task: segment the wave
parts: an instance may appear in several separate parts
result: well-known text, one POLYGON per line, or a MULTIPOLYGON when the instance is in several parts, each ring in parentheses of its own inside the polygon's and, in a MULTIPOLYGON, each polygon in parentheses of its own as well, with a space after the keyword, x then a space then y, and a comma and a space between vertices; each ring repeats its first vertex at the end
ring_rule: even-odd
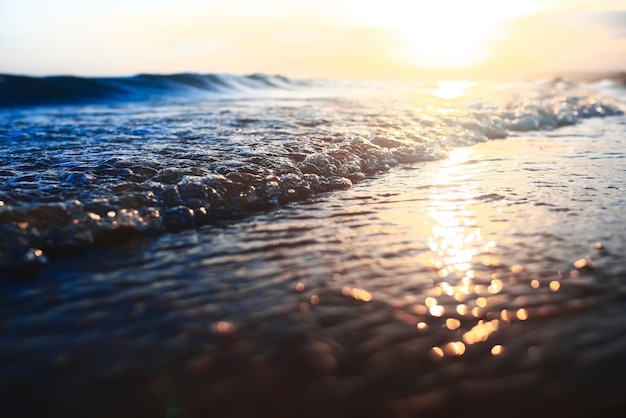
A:
MULTIPOLYGON (((575 83, 556 80, 525 85, 521 90, 508 91, 500 100, 476 101, 459 106, 423 97, 406 102, 393 97, 377 100, 348 97, 328 97, 312 100, 189 101, 152 106, 113 106, 6 110, 0 116, 0 270, 36 267, 44 264, 47 256, 93 246, 123 243, 131 238, 196 228, 223 219, 275 208, 291 202, 304 201, 319 193, 350 188, 353 184, 401 165, 444 159, 451 149, 529 131, 547 131, 574 124, 585 118, 624 115, 624 106, 611 98, 594 93, 575 83)), ((144 76, 106 80, 102 85, 94 79, 71 79, 51 85, 86 83, 93 88, 75 97, 92 97, 104 89, 110 99, 113 92, 151 94, 167 94, 171 91, 230 91, 234 89, 280 89, 304 87, 284 77, 256 75, 242 77, 206 75, 144 76)))
POLYGON ((193 93, 227 93, 269 89, 293 89, 311 85, 307 80, 295 80, 279 75, 254 74, 242 76, 223 74, 207 74, 181 73, 172 75, 143 74, 127 77, 93 77, 59 76, 37 77, 18 75, 0 74, 0 108, 64 104, 81 104, 117 101, 135 101, 193 93))

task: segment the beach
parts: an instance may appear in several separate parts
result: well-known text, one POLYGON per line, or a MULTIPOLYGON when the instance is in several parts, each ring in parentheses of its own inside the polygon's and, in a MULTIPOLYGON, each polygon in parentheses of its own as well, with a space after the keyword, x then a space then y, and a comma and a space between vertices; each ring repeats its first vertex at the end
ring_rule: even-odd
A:
POLYGON ((624 410, 626 289, 624 283, 626 145, 622 87, 614 84, 585 85, 557 80, 487 89, 484 97, 465 84, 466 96, 446 97, 441 87, 399 95, 383 91, 327 93, 324 86, 290 86, 286 95, 271 89, 205 99, 150 97, 146 100, 0 109, 2 200, 1 300, 0 389, 8 416, 239 417, 250 416, 425 417, 619 416, 624 410))

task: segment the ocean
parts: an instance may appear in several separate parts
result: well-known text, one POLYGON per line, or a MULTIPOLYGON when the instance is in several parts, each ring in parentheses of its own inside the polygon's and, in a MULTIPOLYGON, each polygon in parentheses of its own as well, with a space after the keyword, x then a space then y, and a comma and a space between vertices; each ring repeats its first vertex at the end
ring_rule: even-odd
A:
POLYGON ((207 74, 145 75, 110 78, 0 76, 0 407, 4 417, 550 417, 619 417, 626 413, 626 193, 626 89, 623 82, 607 80, 585 83, 556 78, 510 82, 377 83, 292 79, 280 76, 207 74))

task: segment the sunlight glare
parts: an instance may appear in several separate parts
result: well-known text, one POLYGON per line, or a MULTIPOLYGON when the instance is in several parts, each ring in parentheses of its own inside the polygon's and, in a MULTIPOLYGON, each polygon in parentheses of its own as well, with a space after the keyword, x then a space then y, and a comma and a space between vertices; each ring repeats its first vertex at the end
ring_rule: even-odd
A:
POLYGON ((470 159, 470 157, 473 153, 472 149, 459 147, 449 152, 449 165, 456 165, 464 162, 470 159))
POLYGON ((360 3, 358 9, 352 10, 352 19, 360 20, 365 23, 392 29, 403 40, 404 46, 394 52, 397 57, 416 66, 435 68, 455 68, 474 65, 484 61, 489 55, 489 43, 501 37, 500 28, 507 20, 541 10, 543 6, 538 0, 528 0, 522 3, 503 2, 494 0, 475 0, 471 2, 455 0, 442 0, 435 2, 416 2, 405 0, 389 0, 384 8, 378 7, 372 8, 360 3))
POLYGON ((438 97, 445 99, 454 99, 462 96, 465 92, 465 90, 476 86, 476 82, 467 81, 452 80, 450 81, 437 81, 438 90, 434 90, 433 94, 438 97))

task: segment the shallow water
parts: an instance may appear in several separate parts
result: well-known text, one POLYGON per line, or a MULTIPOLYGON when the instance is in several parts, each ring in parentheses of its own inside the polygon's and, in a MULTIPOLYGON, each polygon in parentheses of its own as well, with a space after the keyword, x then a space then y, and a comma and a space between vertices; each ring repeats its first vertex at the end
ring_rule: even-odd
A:
MULTIPOLYGON (((116 131, 101 114, 83 119, 61 115, 63 123, 78 123, 69 132, 91 139, 100 119, 107 147, 101 150, 63 138, 53 154, 60 159, 31 182, 50 175, 65 199, 81 199, 81 203, 62 203, 62 219, 70 212, 107 196, 101 219, 79 220, 83 232, 111 228, 107 212, 116 211, 110 222, 123 222, 119 214, 126 191, 114 189, 124 174, 99 175, 99 169, 75 170, 100 176, 79 186, 59 182, 67 165, 96 165, 101 159, 124 155, 132 174, 153 162, 152 180, 135 180, 143 194, 158 189, 153 178, 170 166, 206 170, 195 175, 220 183, 219 197, 229 196, 230 177, 211 177, 209 158, 225 167, 219 153, 255 158, 262 170, 276 170, 276 158, 286 158, 285 164, 301 170, 310 146, 327 156, 348 143, 347 135, 371 135, 405 144, 417 124, 428 132, 444 131, 443 139, 431 134, 418 158, 365 172, 351 166, 351 156, 317 174, 317 179, 362 174, 349 189, 321 186, 295 198, 284 198, 278 191, 262 205, 241 205, 241 196, 210 201, 232 205, 195 224, 127 230, 110 240, 69 242, 75 230, 60 227, 59 238, 44 249, 50 259, 44 263, 36 252, 37 233, 54 238, 47 223, 19 227, 31 257, 12 264, 1 284, 0 312, 4 335, 0 343, 0 386, 9 416, 493 416, 618 416, 624 412, 626 289, 623 278, 626 243, 624 181, 626 177, 625 117, 597 118, 546 132, 528 133, 457 149, 442 124, 422 123, 424 113, 413 111, 408 120, 398 122, 398 105, 406 111, 406 102, 381 107, 380 102, 329 102, 323 122, 307 103, 290 101, 276 119, 258 116, 268 107, 261 101, 227 103, 231 112, 256 114, 252 133, 209 118, 226 140, 226 148, 211 147, 201 156, 198 151, 216 142, 212 133, 200 132, 193 145, 168 137, 146 142, 151 133, 139 132, 135 143, 129 132, 137 117, 117 118, 120 142, 111 139, 116 131), (294 142, 301 159, 258 139, 276 131, 280 148, 299 131, 304 139, 294 142), (175 144, 183 157, 158 152, 175 144), (341 145, 326 146, 331 129, 341 145), (452 148, 450 159, 431 161, 452 148), (280 128, 293 123, 283 138, 280 128), (228 147, 244 147, 238 155, 228 147)), ((15 189, 3 188, 12 216, 47 207, 40 195, 15 205, 15 189)), ((34 150, 8 142, 13 183, 34 150)), ((22 125, 10 121, 11 131, 40 127, 44 135, 53 135, 49 114, 36 124, 28 112, 22 125)), ((141 203, 138 209, 180 207, 156 193, 152 206, 141 203)), ((462 131, 462 142, 475 144, 475 132, 462 131)), ((240 164, 231 164, 233 176, 249 174, 240 164)), ((173 175, 173 183, 180 191, 186 179, 173 175)), ((258 185, 263 171, 246 184, 258 185)), ((146 121, 144 129, 163 130, 146 121)), ((375 149, 377 158, 391 151, 375 149)))

